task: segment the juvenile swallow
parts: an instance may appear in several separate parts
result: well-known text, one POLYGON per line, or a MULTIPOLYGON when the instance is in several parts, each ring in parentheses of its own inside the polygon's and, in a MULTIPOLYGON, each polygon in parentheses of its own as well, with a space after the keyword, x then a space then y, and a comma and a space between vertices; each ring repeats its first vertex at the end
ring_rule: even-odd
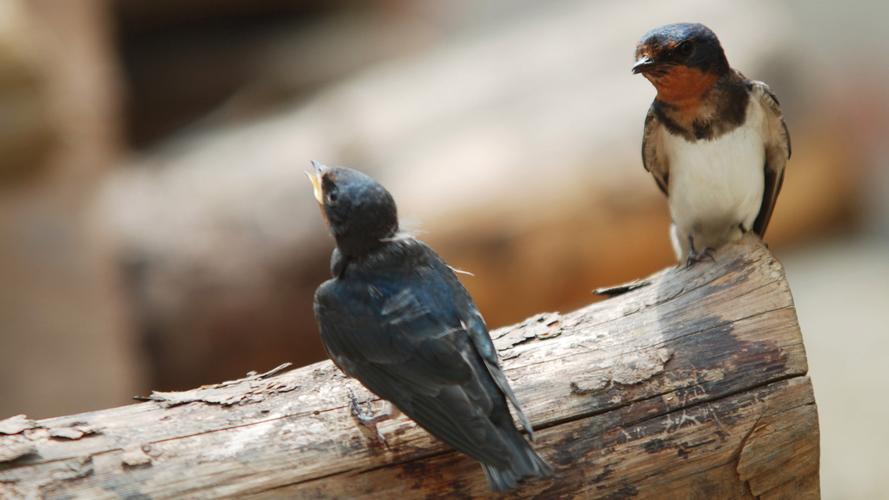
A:
MULTIPOLYGON (((314 164, 313 172, 307 172, 314 189, 314 195, 337 243, 331 258, 332 278, 316 289, 314 312, 324 347, 335 364, 378 396, 391 403, 435 437, 482 463, 490 488, 496 491, 511 489, 523 478, 551 476, 551 468, 533 449, 515 426, 506 400, 510 401, 528 435, 533 432, 500 366, 498 356, 480 312, 452 270, 428 245, 400 233, 395 202, 389 192, 372 178, 355 170, 314 164)), ((353 396, 353 415, 367 425, 376 425, 377 421, 360 414, 353 396)))
POLYGON ((636 47, 633 73, 640 73, 653 84, 657 93, 645 119, 642 149, 643 166, 651 173, 660 189, 668 198, 672 219, 671 238, 677 258, 691 264, 724 244, 739 240, 748 230, 764 236, 783 182, 785 166, 791 155, 790 137, 777 99, 765 83, 749 79, 730 67, 720 42, 714 33, 702 24, 681 23, 662 26, 646 33, 636 47))

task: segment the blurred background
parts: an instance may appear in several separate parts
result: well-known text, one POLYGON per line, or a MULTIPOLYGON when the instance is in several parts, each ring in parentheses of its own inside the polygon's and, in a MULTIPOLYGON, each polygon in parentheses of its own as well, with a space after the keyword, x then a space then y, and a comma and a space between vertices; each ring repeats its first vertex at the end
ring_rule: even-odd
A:
POLYGON ((324 358, 312 317, 312 293, 327 273, 331 244, 302 173, 310 159, 361 168, 387 184, 398 202, 403 224, 433 245, 453 265, 476 275, 463 279, 493 328, 544 310, 568 311, 594 300, 593 288, 641 277, 672 263, 666 202, 640 163, 642 121, 654 92, 646 80, 630 73, 634 45, 643 32, 664 22, 703 21, 719 34, 731 63, 750 77, 766 81, 780 98, 793 139, 794 153, 767 240, 786 267, 798 307, 821 417, 823 492, 826 498, 878 498, 888 490, 889 404, 886 399, 889 334, 889 42, 884 32, 889 4, 876 0, 844 5, 822 0, 712 2, 469 0, 327 0, 3 0, 0 4, 0 363, 0 419, 22 412, 37 418, 130 403, 132 395, 216 382, 291 361, 301 366, 324 358))

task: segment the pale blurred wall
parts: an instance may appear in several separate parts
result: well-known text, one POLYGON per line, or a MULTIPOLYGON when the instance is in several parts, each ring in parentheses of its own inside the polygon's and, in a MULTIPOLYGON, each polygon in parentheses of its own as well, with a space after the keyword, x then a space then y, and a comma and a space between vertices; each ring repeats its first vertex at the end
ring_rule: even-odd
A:
POLYGON ((107 41, 106 5, 102 1, 4 0, 0 5, 0 152, 4 154, 0 170, 0 418, 24 412, 42 417, 125 403, 144 383, 134 332, 126 317, 126 299, 121 292, 113 244, 106 227, 98 226, 94 214, 96 195, 103 177, 119 158, 120 146, 116 72, 107 41))
POLYGON ((792 2, 787 3, 799 11, 799 26, 824 72, 818 76, 830 81, 834 101, 843 102, 836 115, 835 133, 849 134, 871 170, 859 199, 865 215, 855 230, 824 237, 803 247, 778 253, 787 270, 805 340, 821 425, 821 464, 822 494, 824 499, 889 499, 889 428, 889 405, 883 395, 889 392, 889 291, 889 131, 889 42, 886 32, 889 3, 871 1, 850 3, 841 8, 834 2, 792 2))

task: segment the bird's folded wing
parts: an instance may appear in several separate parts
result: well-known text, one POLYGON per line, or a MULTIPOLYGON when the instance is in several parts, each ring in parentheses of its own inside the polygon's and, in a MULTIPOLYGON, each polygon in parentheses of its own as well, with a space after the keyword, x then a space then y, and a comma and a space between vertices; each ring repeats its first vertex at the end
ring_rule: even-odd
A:
POLYGON ((333 359, 377 395, 392 402, 411 418, 435 436, 475 458, 491 464, 501 464, 508 455, 508 449, 489 418, 499 401, 496 387, 490 381, 482 360, 464 329, 446 320, 448 307, 438 308, 425 295, 426 282, 423 287, 405 288, 389 295, 384 289, 379 301, 375 304, 346 293, 338 294, 336 301, 319 297, 319 323, 324 344, 333 359))
MULTIPOLYGON (((434 254, 430 261, 430 269, 442 278, 455 307, 454 313, 458 317, 462 330, 467 333, 475 350, 482 359, 487 371, 499 390, 511 403, 523 427, 533 440, 533 429, 522 409, 517 398, 500 366, 498 354, 482 316, 469 295, 451 268, 434 254)), ((436 300, 443 300, 443 297, 435 297, 436 300)))
POLYGON ((521 407, 517 398, 501 368, 495 348, 485 325, 478 315, 478 320, 468 320, 467 329, 476 348, 482 355, 486 369, 502 393, 508 398, 516 412, 523 427, 533 441, 533 427, 521 407))
POLYGON ((651 173, 661 191, 668 196, 669 182, 669 164, 664 149, 663 140, 666 130, 657 117, 653 105, 649 109, 645 119, 642 146, 642 155, 643 165, 646 170, 651 173))
POLYGON ((789 134, 778 100, 765 83, 758 81, 749 81, 751 97, 758 100, 761 105, 765 115, 763 126, 763 136, 765 141, 764 190, 762 204, 758 215, 754 223, 754 231, 762 237, 765 233, 772 215, 777 198, 783 183, 785 167, 787 162, 791 155, 791 143, 789 134))

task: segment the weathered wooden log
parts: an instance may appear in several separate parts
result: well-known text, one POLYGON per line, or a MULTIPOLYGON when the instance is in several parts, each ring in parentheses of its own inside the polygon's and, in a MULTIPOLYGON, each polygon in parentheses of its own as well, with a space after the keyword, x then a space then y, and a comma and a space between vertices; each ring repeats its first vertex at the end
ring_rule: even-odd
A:
MULTIPOLYGON (((609 300, 567 314, 545 313, 493 333, 508 375, 537 431, 536 447, 556 468, 555 478, 526 483, 513 496, 571 497, 746 498, 751 497, 818 498, 819 432, 815 402, 792 298, 781 266, 760 242, 751 237, 690 268, 668 268, 609 300)), ((285 497, 407 497, 487 494, 485 480, 478 463, 444 446, 403 416, 380 425, 389 447, 367 439, 349 416, 347 394, 350 389, 376 407, 382 404, 326 361, 284 373, 280 370, 184 392, 151 394, 151 401, 119 408, 31 422, 22 417, 0 423, 0 498, 32 496, 76 498, 285 497)))

